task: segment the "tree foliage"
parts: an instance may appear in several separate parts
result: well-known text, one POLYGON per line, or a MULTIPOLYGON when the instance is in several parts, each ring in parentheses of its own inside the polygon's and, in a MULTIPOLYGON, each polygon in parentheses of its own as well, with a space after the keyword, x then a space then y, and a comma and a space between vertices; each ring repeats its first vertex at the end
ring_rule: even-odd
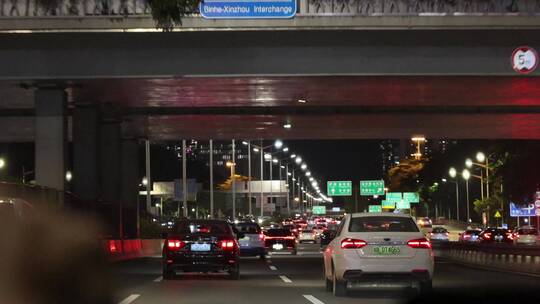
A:
POLYGON ((201 0, 148 0, 148 2, 152 12, 152 16, 156 23, 156 27, 165 31, 172 31, 175 26, 182 25, 182 18, 190 14, 194 13, 198 10, 198 6, 201 0))
POLYGON ((389 170, 388 175, 389 187, 391 191, 416 191, 418 187, 417 179, 420 172, 423 168, 425 164, 421 161, 412 159, 407 159, 401 161, 399 165, 395 166, 389 170))

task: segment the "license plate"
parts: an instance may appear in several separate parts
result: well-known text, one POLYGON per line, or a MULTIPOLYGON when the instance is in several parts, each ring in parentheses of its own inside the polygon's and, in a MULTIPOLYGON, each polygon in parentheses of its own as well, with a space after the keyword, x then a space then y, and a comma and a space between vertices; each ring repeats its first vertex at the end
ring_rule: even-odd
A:
POLYGON ((284 248, 283 244, 273 244, 272 248, 276 250, 282 250, 284 248))
POLYGON ((209 244, 191 244, 191 251, 210 251, 211 247, 211 245, 209 244))
POLYGON ((391 246, 377 246, 373 248, 373 254, 376 255, 399 255, 401 250, 400 249, 399 247, 391 246))

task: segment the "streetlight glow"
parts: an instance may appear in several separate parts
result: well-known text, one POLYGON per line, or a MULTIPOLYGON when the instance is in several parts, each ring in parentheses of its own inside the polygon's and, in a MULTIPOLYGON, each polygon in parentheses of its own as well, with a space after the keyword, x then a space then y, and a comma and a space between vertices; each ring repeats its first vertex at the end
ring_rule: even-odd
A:
POLYGON ((314 180, 313 176, 312 178, 311 176, 309 179, 310 182, 314 180))
POLYGON ((276 149, 281 149, 283 145, 283 142, 282 141, 278 139, 278 140, 275 141, 274 145, 276 149))
POLYGON ((477 161, 481 163, 485 162, 486 158, 485 154, 482 152, 478 152, 476 155, 476 157, 477 161))
POLYGON ((148 185, 148 181, 147 177, 143 177, 142 181, 142 185, 147 186, 148 185))
POLYGON ((287 147, 285 147, 281 150, 284 152, 288 152, 289 150, 289 148, 287 147))
POLYGON ((449 170, 449 176, 453 178, 455 178, 457 174, 457 172, 455 168, 453 167, 452 166, 449 170))
POLYGON ((283 128, 287 129, 291 129, 292 127, 293 126, 289 123, 286 124, 285 125, 284 123, 283 128))
POLYGON ((71 171, 67 171, 65 177, 66 181, 69 182, 72 180, 73 176, 71 171))
POLYGON ((289 157, 292 159, 296 158, 296 154, 293 154, 289 157))
POLYGON ((264 154, 264 159, 267 160, 271 160, 271 158, 272 158, 270 154, 264 154))
POLYGON ((471 175, 469 170, 468 169, 464 169, 462 173, 463 178, 466 180, 468 180, 469 179, 471 175))
POLYGON ((302 158, 299 156, 298 155, 295 159, 296 164, 300 164, 302 162, 302 158))
POLYGON ((260 151, 258 148, 253 148, 253 151, 257 153, 260 151))
POLYGON ((467 168, 471 168, 473 165, 473 163, 471 159, 469 158, 467 158, 465 162, 465 164, 467 168))
POLYGON ((6 163, 5 164, 5 160, 2 158, 0 158, 0 169, 4 168, 6 163))
POLYGON ((272 161, 272 162, 277 164, 278 163, 278 159, 274 158, 272 161))
POLYGON ((243 146, 244 145, 248 145, 248 142, 246 141, 242 141, 243 146))
POLYGON ((305 174, 306 177, 310 177, 311 176, 311 172, 309 171, 308 170, 305 174))
POLYGON ((227 161, 226 164, 227 167, 232 167, 233 165, 233 163, 231 161, 227 161))
POLYGON ((301 166, 302 171, 303 170, 306 170, 307 168, 307 164, 303 163, 301 166))

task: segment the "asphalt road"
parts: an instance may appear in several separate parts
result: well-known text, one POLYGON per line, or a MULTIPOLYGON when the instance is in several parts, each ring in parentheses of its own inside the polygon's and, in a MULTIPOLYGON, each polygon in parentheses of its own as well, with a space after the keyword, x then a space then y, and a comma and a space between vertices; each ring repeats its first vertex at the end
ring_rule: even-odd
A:
POLYGON ((322 275, 322 258, 317 245, 302 245, 297 256, 273 255, 265 261, 254 258, 243 258, 241 265, 241 278, 237 281, 228 280, 227 276, 218 274, 204 275, 193 274, 179 276, 173 280, 165 281, 161 278, 161 258, 147 258, 117 263, 112 265, 116 286, 117 303, 152 303, 270 303, 301 303, 305 304, 338 303, 342 304, 353 303, 386 303, 425 302, 480 303, 513 303, 520 297, 529 297, 537 293, 540 288, 540 277, 535 277, 475 269, 437 259, 434 280, 434 292, 432 298, 418 299, 409 291, 356 291, 345 298, 337 298, 325 291, 322 275))

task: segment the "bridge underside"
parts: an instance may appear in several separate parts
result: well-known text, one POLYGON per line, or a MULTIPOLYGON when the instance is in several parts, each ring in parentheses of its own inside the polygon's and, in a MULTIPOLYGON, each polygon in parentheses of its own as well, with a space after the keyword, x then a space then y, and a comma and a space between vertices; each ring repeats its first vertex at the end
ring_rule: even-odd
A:
MULTIPOLYGON (((123 124, 122 128, 124 135, 157 140, 176 140, 184 138, 210 139, 251 138, 318 139, 345 139, 402 138, 418 133, 433 138, 540 139, 540 77, 481 76, 280 76, 258 77, 185 77, 177 78, 80 80, 68 83, 68 104, 71 111, 79 107, 93 106, 115 112, 123 124), (291 130, 283 128, 284 124, 292 124, 291 130)), ((1 141, 33 141, 34 133, 33 89, 23 88, 31 82, 10 82, 0 84, 4 93, 0 106, 2 132, 0 136, 1 141)))

